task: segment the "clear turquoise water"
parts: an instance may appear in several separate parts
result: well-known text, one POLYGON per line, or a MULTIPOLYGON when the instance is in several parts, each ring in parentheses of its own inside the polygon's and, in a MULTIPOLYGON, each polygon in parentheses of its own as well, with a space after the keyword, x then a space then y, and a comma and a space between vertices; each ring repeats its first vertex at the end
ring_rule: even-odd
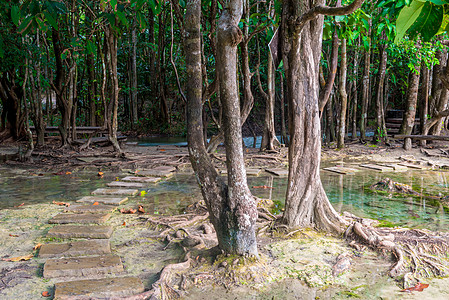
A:
MULTIPOLYGON (((321 174, 323 184, 329 198, 338 212, 347 211, 359 216, 376 219, 397 225, 416 228, 427 228, 433 230, 447 230, 449 226, 449 217, 446 212, 433 201, 422 198, 405 197, 374 194, 366 190, 369 186, 388 176, 396 181, 411 185, 415 190, 434 195, 449 195, 449 173, 433 171, 413 171, 393 173, 380 173, 372 171, 365 171, 359 172, 354 175, 338 175, 323 170, 321 174)), ((103 187, 118 176, 122 177, 127 174, 110 174, 106 172, 103 178, 98 177, 96 171, 75 172, 69 175, 55 175, 50 173, 40 174, 31 170, 15 170, 2 168, 0 172, 0 209, 9 208, 22 204, 47 203, 54 201, 74 201, 83 196, 89 195, 96 188, 103 187)), ((159 214, 171 214, 181 212, 183 208, 202 198, 199 189, 193 174, 178 174, 166 181, 151 185, 146 189, 147 193, 143 198, 139 196, 131 199, 130 203, 138 202, 147 206, 147 212, 159 214)), ((251 191, 258 197, 271 199, 283 203, 286 190, 287 178, 272 176, 264 172, 260 177, 249 177, 248 181, 251 191), (252 186, 272 186, 272 189, 259 189, 252 186)))

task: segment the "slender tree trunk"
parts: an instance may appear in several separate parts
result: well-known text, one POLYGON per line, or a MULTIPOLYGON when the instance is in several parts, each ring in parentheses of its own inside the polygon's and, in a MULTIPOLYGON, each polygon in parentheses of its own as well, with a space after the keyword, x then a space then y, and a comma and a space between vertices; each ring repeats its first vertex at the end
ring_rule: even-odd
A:
MULTIPOLYGON (((411 72, 409 80, 409 85, 407 93, 407 98, 406 105, 405 114, 401 128, 401 134, 409 135, 412 134, 413 129, 415 121, 416 110, 418 94, 419 85, 419 81, 420 63, 416 68, 416 72, 411 72)), ((410 138, 406 138, 404 141, 404 149, 409 151, 412 147, 412 142, 410 138)))
POLYGON ((133 22, 134 23, 132 28, 131 35, 132 50, 131 61, 131 71, 132 75, 131 94, 132 117, 132 121, 133 125, 137 124, 138 118, 138 110, 137 87, 138 83, 137 78, 137 33, 136 35, 137 27, 135 19, 133 22))
POLYGON ((257 255, 257 247, 255 235, 255 222, 257 218, 257 212, 255 200, 247 187, 241 139, 240 110, 237 91, 236 70, 237 63, 236 59, 237 45, 241 40, 242 35, 238 27, 242 12, 242 1, 230 1, 220 17, 217 34, 218 52, 217 71, 220 77, 220 92, 223 101, 225 118, 224 119, 227 163, 228 173, 228 188, 224 183, 215 170, 206 151, 203 141, 202 118, 202 92, 200 24, 201 2, 197 0, 189 0, 187 4, 185 28, 188 33, 185 42, 188 84, 187 96, 189 103, 187 110, 189 151, 192 164, 195 171, 210 213, 211 220, 216 230, 220 248, 229 253, 257 255))
POLYGON ((387 55, 386 46, 381 44, 381 55, 379 68, 378 75, 377 89, 376 98, 376 122, 374 136, 372 141, 377 142, 383 141, 384 142, 388 142, 386 128, 384 120, 384 106, 383 102, 385 76, 386 74, 387 55))
MULTIPOLYGON (((367 113, 369 100, 370 82, 370 68, 371 64, 370 59, 371 61, 370 52, 370 44, 365 51, 364 58, 364 70, 362 84, 362 97, 361 107, 360 130, 360 139, 364 142, 366 139, 366 133, 367 113)), ((371 19, 369 25, 368 37, 371 36, 371 19)))
MULTIPOLYGON (((430 88, 430 71, 425 62, 421 63, 422 84, 419 97, 420 103, 419 108, 420 106, 420 122, 421 134, 424 135, 424 129, 427 121, 428 113, 429 92, 430 88)), ((421 147, 426 145, 426 141, 421 139, 420 143, 421 147)))
POLYGON ((286 122, 285 117, 285 99, 284 94, 285 96, 284 89, 284 76, 282 72, 280 70, 279 74, 280 78, 280 104, 281 124, 281 133, 282 143, 287 146, 288 146, 289 142, 287 134, 286 122))
POLYGON ((339 43, 338 32, 335 24, 335 29, 334 29, 332 41, 331 60, 329 68, 329 73, 323 89, 320 93, 319 98, 319 107, 320 115, 322 115, 324 109, 328 101, 332 91, 337 71, 338 61, 338 53, 339 43))
POLYGON ((357 118, 358 98, 357 84, 358 72, 358 51, 356 50, 354 54, 353 69, 353 73, 354 79, 352 87, 352 95, 353 99, 352 108, 353 106, 352 115, 352 138, 353 140, 357 139, 357 118))
POLYGON ((348 99, 346 89, 347 67, 346 41, 346 39, 342 39, 341 44, 341 51, 340 74, 340 78, 339 89, 341 100, 340 119, 340 123, 337 141, 337 148, 344 148, 344 141, 346 133, 346 121, 347 105, 348 99))

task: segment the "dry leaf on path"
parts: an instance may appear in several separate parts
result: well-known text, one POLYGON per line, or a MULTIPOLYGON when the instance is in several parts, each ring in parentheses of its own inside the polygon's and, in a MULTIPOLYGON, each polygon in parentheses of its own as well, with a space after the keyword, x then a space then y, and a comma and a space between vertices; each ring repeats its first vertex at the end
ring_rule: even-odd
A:
POLYGON ((14 262, 25 261, 29 260, 35 256, 33 254, 29 254, 29 255, 22 256, 10 258, 2 258, 3 261, 9 261, 14 262))
POLYGON ((137 212, 137 210, 135 209, 130 208, 128 209, 123 208, 119 211, 124 214, 133 214, 137 212))
POLYGON ((42 291, 42 296, 45 297, 50 297, 51 296, 49 292, 48 291, 44 291, 43 293, 42 291))
POLYGON ((41 245, 43 244, 40 243, 36 244, 33 248, 33 250, 37 250, 41 248, 43 246, 41 245))
POLYGON ((94 202, 93 205, 99 205, 99 202, 94 202))
POLYGON ((142 205, 139 205, 138 210, 139 213, 145 213, 145 211, 142 205))
POLYGON ((9 234, 9 236, 14 237, 19 237, 19 235, 15 234, 9 234))
POLYGON ((413 292, 415 291, 422 292, 424 289, 429 287, 429 284, 425 284, 418 282, 416 285, 405 289, 401 290, 401 292, 413 292))
POLYGON ((60 206, 64 206, 69 207, 70 205, 70 203, 61 202, 53 201, 52 203, 60 206))

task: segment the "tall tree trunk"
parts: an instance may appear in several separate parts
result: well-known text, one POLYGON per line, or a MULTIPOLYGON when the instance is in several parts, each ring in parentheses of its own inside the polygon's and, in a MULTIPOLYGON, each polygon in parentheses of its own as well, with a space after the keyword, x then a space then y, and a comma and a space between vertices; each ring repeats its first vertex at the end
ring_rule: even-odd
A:
POLYGON ((335 25, 332 41, 331 59, 329 69, 327 80, 323 89, 320 93, 319 98, 319 106, 320 116, 321 116, 326 105, 327 104, 333 88, 336 75, 337 71, 338 61, 338 57, 339 39, 338 34, 337 25, 335 25))
MULTIPOLYGON (((320 177, 320 164, 321 146, 320 123, 318 103, 319 85, 319 63, 321 54, 323 25, 324 17, 320 15, 315 15, 311 9, 318 5, 323 5, 324 1, 305 1, 289 0, 283 2, 283 14, 282 21, 290 20, 296 26, 288 26, 282 25, 284 32, 283 37, 285 41, 283 52, 287 58, 284 62, 289 99, 289 129, 290 133, 289 162, 289 173, 285 209, 282 221, 290 227, 315 227, 341 233, 346 222, 332 207, 324 191, 320 177)), ((356 1, 353 9, 360 7, 362 1, 356 1)), ((336 11, 344 13, 348 11, 346 7, 336 11)))
POLYGON ((386 46, 381 44, 381 55, 379 68, 378 75, 377 89, 376 98, 376 122, 374 135, 373 140, 374 142, 378 142, 382 141, 386 143, 388 142, 387 134, 384 119, 384 100, 383 102, 385 76, 386 74, 387 55, 386 46))
POLYGON ((266 105, 265 111, 264 126, 261 143, 260 150, 273 150, 281 145, 276 137, 274 117, 275 101, 275 72, 272 57, 270 53, 268 53, 267 72, 267 79, 268 93, 265 93, 263 90, 260 78, 260 74, 258 72, 258 83, 259 89, 265 99, 266 105))
POLYGON ((346 39, 343 38, 341 42, 341 54, 340 71, 340 75, 339 90, 341 99, 340 120, 340 124, 338 133, 337 144, 337 148, 344 148, 344 141, 346 133, 346 121, 347 105, 348 99, 346 89, 347 67, 346 39))
MULTIPOLYGON (((422 84, 419 95, 419 99, 420 103, 419 105, 420 109, 420 124, 421 134, 424 135, 424 129, 427 121, 428 113, 429 92, 430 88, 430 71, 424 61, 421 64, 421 68, 422 84)), ((421 147, 426 145, 426 141, 421 139, 420 143, 421 147)))
POLYGON ((185 41, 185 47, 187 70, 187 97, 189 102, 187 106, 188 138, 190 158, 210 213, 211 220, 216 230, 220 248, 229 253, 257 255, 257 247, 255 235, 255 222, 257 218, 257 212, 255 200, 247 187, 241 140, 240 111, 236 77, 236 64, 237 45, 241 40, 241 33, 238 26, 242 12, 242 1, 230 1, 220 17, 217 31, 218 52, 217 71, 220 77, 220 90, 224 106, 225 120, 224 119, 228 174, 228 188, 219 176, 212 164, 203 143, 202 102, 201 47, 200 26, 201 0, 188 0, 186 8, 186 15, 185 26, 187 34, 185 41))
MULTIPOLYGON (((370 82, 370 72, 371 62, 370 51, 370 42, 367 49, 365 49, 364 60, 364 69, 362 83, 362 95, 360 125, 360 139, 365 142, 366 139, 366 133, 367 113, 369 100, 370 82)), ((371 19, 369 25, 368 37, 372 36, 371 35, 371 19)))
POLYGON ((281 124, 281 135, 282 143, 287 146, 289 145, 289 141, 288 138, 286 125, 285 110, 285 102, 284 81, 284 77, 283 73, 279 70, 280 82, 280 97, 279 95, 280 100, 280 104, 281 124))
POLYGON ((356 50, 354 54, 353 67, 353 73, 354 79, 352 87, 352 95, 353 99, 352 106, 353 107, 352 114, 352 138, 353 140, 357 139, 357 118, 358 98, 357 84, 358 70, 358 51, 356 50))
POLYGON ((137 87, 137 82, 138 84, 137 77, 137 35, 136 33, 137 29, 137 25, 134 19, 131 34, 132 51, 131 60, 131 75, 132 73, 131 95, 132 119, 133 127, 137 124, 138 118, 138 110, 137 87))
MULTIPOLYGON (((406 105, 405 114, 401 128, 401 133, 407 135, 413 134, 412 133, 415 121, 416 110, 418 94, 419 84, 419 80, 420 64, 418 64, 416 68, 416 72, 412 71, 411 72, 409 80, 409 84, 407 94, 407 98, 406 105)), ((412 147, 412 142, 410 138, 406 138, 404 141, 404 149, 409 151, 412 147)))

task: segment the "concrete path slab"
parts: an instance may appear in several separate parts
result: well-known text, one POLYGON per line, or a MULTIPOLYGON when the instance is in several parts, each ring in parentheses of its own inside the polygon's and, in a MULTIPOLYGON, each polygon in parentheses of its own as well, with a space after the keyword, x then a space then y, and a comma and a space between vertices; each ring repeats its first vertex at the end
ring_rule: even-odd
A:
POLYGON ((163 179, 159 177, 142 177, 128 176, 126 177, 121 179, 122 181, 129 182, 134 182, 151 183, 155 183, 163 179))
POLYGON ((390 172, 395 170, 391 167, 384 166, 373 164, 363 164, 359 166, 361 167, 382 172, 390 172))
POLYGON ((110 218, 110 214, 94 214, 90 213, 86 214, 74 214, 60 213, 48 221, 49 224, 78 224, 76 223, 83 224, 101 224, 105 222, 110 218))
POLYGON ((116 206, 121 204, 128 200, 128 197, 106 197, 90 196, 86 196, 82 198, 76 201, 76 202, 85 203, 92 203, 92 204, 96 202, 101 203, 107 205, 114 205, 116 206))
POLYGON ((107 184, 108 187, 115 187, 132 188, 142 188, 146 186, 142 183, 134 182, 116 181, 114 181, 107 184))
POLYGON ((271 168, 273 169, 268 169, 264 170, 266 171, 277 176, 288 176, 288 169, 277 168, 271 168))
POLYGON ((116 206, 99 204, 97 205, 73 204, 68 207, 64 207, 64 212, 75 213, 105 213, 112 212, 118 208, 116 206))
POLYGON ((253 168, 247 168, 246 170, 246 174, 249 176, 259 176, 262 170, 261 169, 253 168))
POLYGON ((385 165, 392 168, 396 171, 404 171, 408 170, 408 167, 397 164, 387 164, 385 165))
POLYGON ((156 168, 139 171, 136 175, 138 176, 151 177, 166 177, 164 178, 171 177, 173 174, 174 176, 174 171, 176 171, 176 168, 174 167, 166 166, 162 166, 160 167, 156 167, 156 168))
POLYGON ((429 166, 417 164, 407 163, 398 163, 399 165, 404 166, 411 169, 421 170, 425 170, 430 169, 432 168, 429 166))
POLYGON ((48 244, 42 245, 39 251, 39 257, 44 258, 52 258, 59 257, 57 258, 78 256, 99 255, 107 254, 111 253, 110 243, 109 240, 92 239, 94 240, 79 241, 61 244, 48 244))
POLYGON ((101 256, 53 259, 48 259, 44 265, 43 276, 45 278, 69 277, 88 276, 93 276, 111 274, 118 274, 124 272, 124 268, 119 256, 115 255, 101 255, 101 256))
POLYGON ((106 299, 132 296, 144 292, 144 286, 141 280, 136 277, 121 277, 117 278, 109 278, 89 280, 83 280, 55 283, 55 293, 54 295, 55 299, 65 300, 72 299, 106 299))
POLYGON ((133 196, 137 195, 138 191, 137 189, 116 189, 110 188, 112 189, 106 188, 100 188, 90 193, 93 195, 108 195, 133 196))
POLYGON ((346 175, 352 175, 356 173, 354 172, 360 171, 357 169, 345 167, 335 166, 334 167, 330 167, 324 168, 322 169, 324 170, 339 174, 346 175))
POLYGON ((106 239, 110 238, 113 232, 113 226, 97 225, 93 226, 85 225, 60 225, 54 227, 47 232, 47 237, 66 238, 85 238, 102 239, 106 239))

